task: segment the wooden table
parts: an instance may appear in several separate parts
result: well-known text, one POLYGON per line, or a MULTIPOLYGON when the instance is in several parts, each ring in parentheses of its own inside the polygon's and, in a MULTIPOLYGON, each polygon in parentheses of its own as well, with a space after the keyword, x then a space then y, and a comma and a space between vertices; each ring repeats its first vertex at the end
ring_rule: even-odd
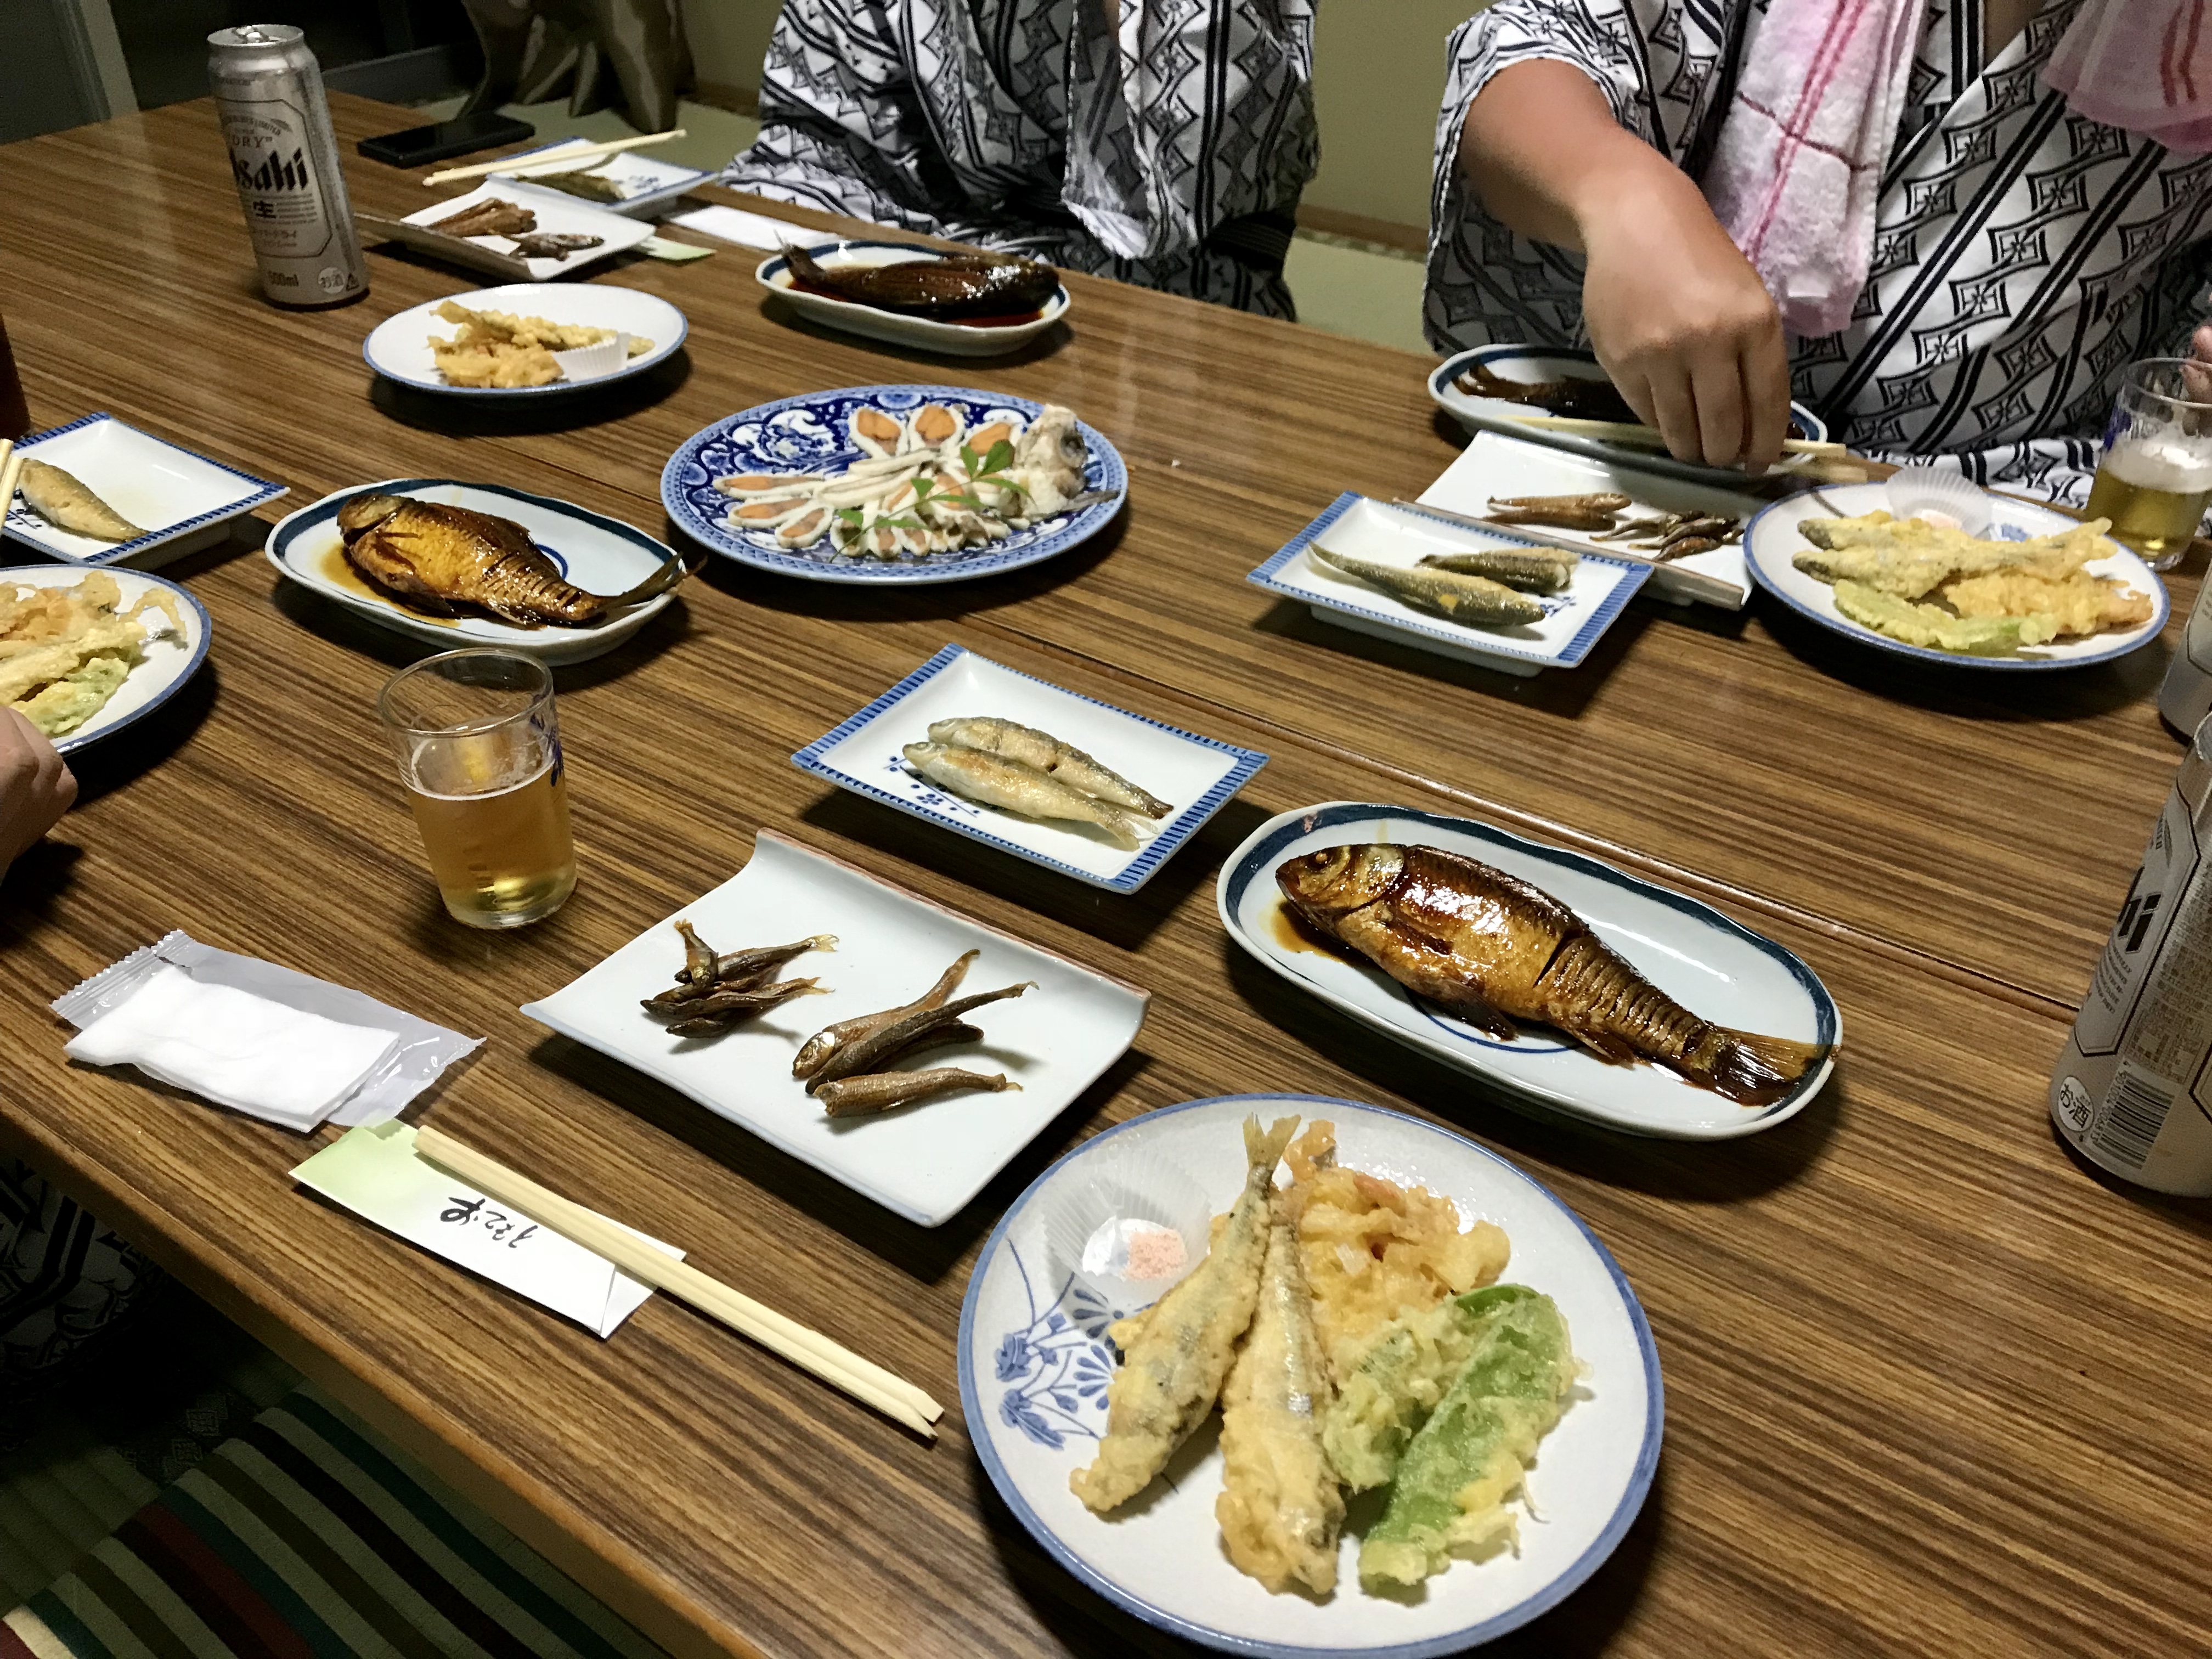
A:
MULTIPOLYGON (((1624 1547, 1581 1592, 1497 1651, 1677 1656, 2179 1653, 2212 1626, 2212 1211, 2098 1179, 2053 1140, 2045 1080, 2179 754, 2148 702, 2196 585, 2180 579, 2166 643, 2115 665, 2025 683, 1903 671, 1757 605, 1741 617, 1639 603, 1581 671, 1520 682, 1327 629, 1242 577, 1342 489, 1413 495, 1451 459, 1413 356, 1077 276, 1073 336, 1008 362, 955 368, 800 327, 761 300, 742 250, 684 267, 625 260, 599 277, 672 298, 693 325, 682 359, 577 425, 421 398, 371 381, 358 347, 376 320, 466 283, 413 258, 375 252, 366 302, 304 314, 262 305, 210 107, 195 103, 0 149, 0 292, 40 424, 101 409, 292 487, 291 506, 366 478, 424 474, 487 479, 569 498, 665 534, 658 471, 683 437, 736 409, 809 389, 889 380, 959 379, 1071 404, 1122 448, 1133 484, 1121 527, 1077 553, 1006 578, 884 595, 715 567, 629 647, 560 677, 582 883, 562 914, 516 937, 485 937, 445 920, 372 720, 374 690, 416 647, 283 586, 256 552, 263 525, 180 568, 216 621, 210 665, 143 738, 86 756, 83 805, 0 889, 4 1139, 131 1233, 207 1298, 354 1403, 676 1652, 951 1656, 1165 1651, 1172 1646, 1081 1589, 1034 1547, 983 1478, 957 1408, 929 1447, 662 1297, 605 1343, 312 1200, 286 1180, 301 1139, 63 1062, 51 997, 168 927, 322 974, 490 1040, 431 1105, 434 1121, 588 1202, 687 1243, 695 1261, 957 1401, 952 1341, 967 1277, 988 1226, 1048 1160, 1097 1128, 1188 1097, 1270 1089, 1349 1096, 1440 1117, 1533 1170, 1608 1242, 1649 1309, 1665 1367, 1670 1419, 1658 1483, 1624 1547), (1540 1124, 1286 988, 1227 945, 1212 911, 1218 861, 1266 814, 1337 798, 1465 812, 1599 854, 1710 899, 1811 960, 1843 1006, 1849 1042, 1835 1082, 1800 1118, 1748 1141, 1681 1146, 1540 1124), (514 1012, 740 866, 767 824, 1156 993, 1137 1048, 951 1224, 923 1231, 514 1012), (785 758, 951 640, 1069 688, 1273 754, 1255 785, 1133 898, 1095 892, 820 786, 785 758)), ((408 124, 405 111, 334 99, 356 204, 404 213, 428 199, 411 178, 349 159, 354 139, 408 124)))

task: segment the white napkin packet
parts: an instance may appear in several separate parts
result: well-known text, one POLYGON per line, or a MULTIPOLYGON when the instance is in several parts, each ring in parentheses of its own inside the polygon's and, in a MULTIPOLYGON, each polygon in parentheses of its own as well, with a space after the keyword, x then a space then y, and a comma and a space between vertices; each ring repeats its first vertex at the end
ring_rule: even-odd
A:
POLYGON ((359 993, 252 957, 220 951, 174 932, 87 980, 52 1004, 53 1012, 80 1029, 64 1051, 72 1059, 93 1065, 133 1065, 148 1076, 222 1105, 305 1133, 331 1119, 344 1124, 380 1122, 395 1115, 450 1065, 482 1043, 410 1016, 359 993))

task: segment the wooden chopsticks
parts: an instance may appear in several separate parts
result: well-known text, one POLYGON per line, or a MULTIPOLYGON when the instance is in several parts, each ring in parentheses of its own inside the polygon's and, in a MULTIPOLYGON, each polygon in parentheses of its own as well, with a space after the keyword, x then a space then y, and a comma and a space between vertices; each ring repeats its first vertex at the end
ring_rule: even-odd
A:
POLYGON ((0 440, 0 522, 3 522, 10 509, 26 457, 16 453, 15 440, 0 440))
POLYGON ((633 1278, 678 1297, 927 1439, 944 1410, 925 1391, 814 1331, 653 1248, 602 1218, 432 1127, 416 1129, 415 1148, 418 1155, 596 1254, 605 1257, 633 1278))
MULTIPOLYGON (((1508 417, 1522 423, 1576 434, 1649 447, 1665 448, 1667 441, 1656 428, 1641 424, 1592 420, 1534 414, 1512 413, 1508 417)), ((1785 453, 1811 455, 1839 456, 1849 453, 1844 443, 1785 438, 1783 447, 1785 453)))
POLYGON ((687 130, 680 129, 591 144, 541 156, 533 161, 523 156, 511 156, 500 161, 441 170, 426 176, 421 182, 427 186, 501 173, 524 175, 542 170, 571 170, 579 163, 601 160, 616 154, 685 137, 687 130))

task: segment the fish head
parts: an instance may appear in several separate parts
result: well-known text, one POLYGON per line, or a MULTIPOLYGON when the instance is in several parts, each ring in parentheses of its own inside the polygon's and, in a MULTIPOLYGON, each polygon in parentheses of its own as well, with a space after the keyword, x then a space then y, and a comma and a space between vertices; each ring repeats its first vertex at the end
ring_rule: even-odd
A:
POLYGON ((1384 897, 1398 880, 1403 870, 1403 850, 1389 845, 1370 843, 1329 848, 1292 858, 1278 867, 1276 879, 1286 899, 1316 921, 1345 915, 1384 897))
POLYGON ((405 498, 386 494, 378 494, 354 497, 342 505, 337 514, 337 522, 343 536, 349 542, 388 518, 405 505, 405 498))

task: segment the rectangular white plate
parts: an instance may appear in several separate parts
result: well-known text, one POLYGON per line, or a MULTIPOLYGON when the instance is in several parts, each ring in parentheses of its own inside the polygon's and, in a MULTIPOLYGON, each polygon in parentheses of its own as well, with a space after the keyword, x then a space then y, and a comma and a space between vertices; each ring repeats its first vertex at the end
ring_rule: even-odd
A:
POLYGON ((932 1227, 950 1219, 1008 1162, 1127 1050, 1144 1021, 1150 994, 944 908, 842 861, 763 830, 751 860, 739 874, 634 939, 568 986, 520 1011, 564 1036, 637 1068, 908 1219, 932 1227), (789 1072, 804 1039, 830 1024, 907 1003, 924 992, 961 953, 981 951, 957 995, 1035 980, 1036 989, 975 1012, 984 1044, 931 1050, 924 1063, 1006 1073, 1021 1084, 1020 1091, 951 1096, 888 1114, 832 1121, 789 1072), (714 1039, 678 1039, 638 1005, 672 985, 684 951, 672 923, 686 918, 706 941, 724 952, 829 932, 840 939, 836 951, 799 957, 784 974, 821 978, 830 994, 804 996, 714 1039))
MULTIPOLYGON (((460 196, 409 215, 402 222, 426 228, 488 198, 516 201, 536 215, 538 233, 592 235, 601 239, 599 246, 570 253, 565 260, 534 258, 525 260, 532 280, 541 282, 568 275, 651 238, 652 226, 557 191, 532 191, 519 200, 508 182, 494 179, 460 196)), ((504 236, 480 236, 460 239, 508 258, 517 257, 516 243, 504 236)))
POLYGON ((531 188, 533 197, 549 194, 558 199, 592 206, 627 217, 647 220, 681 198, 693 186, 709 180, 708 173, 636 151, 628 151, 582 164, 581 170, 611 179, 626 193, 622 202, 600 204, 560 191, 532 184, 531 173, 580 170, 561 163, 562 153, 587 147, 589 142, 580 137, 556 141, 511 157, 517 171, 491 175, 501 182, 531 188))
POLYGON ((795 764, 852 791, 1084 881, 1119 892, 1133 892, 1265 765, 1267 756, 1181 730, 1073 693, 950 645, 864 709, 791 757, 795 764), (1116 846, 1103 831, 1086 823, 1037 822, 951 795, 913 774, 902 757, 905 744, 925 740, 934 720, 975 716, 998 716, 1048 732, 1172 805, 1157 836, 1133 852, 1116 846))
POLYGON ((1651 566, 1603 554, 1583 554, 1567 593, 1534 596, 1547 611, 1541 623, 1498 629, 1478 629, 1438 617, 1313 561, 1307 550, 1318 540, 1337 554, 1411 568, 1425 556, 1493 549, 1527 549, 1532 542, 1516 534, 1473 530, 1433 515, 1346 492, 1247 579, 1267 590, 1306 603, 1324 621, 1519 676, 1578 665, 1650 573, 1651 566))
MULTIPOLYGON (((1618 462, 1595 460, 1551 447, 1482 432, 1419 498, 1420 503, 1477 517, 1486 514, 1492 497, 1566 495, 1618 491, 1644 505, 1670 512, 1698 509, 1731 515, 1745 525, 1767 504, 1759 498, 1669 477, 1618 462)), ((1515 526, 1510 533, 1584 553, 1595 553, 1651 566, 1650 592, 1676 603, 1701 602, 1731 610, 1741 610, 1751 587, 1740 544, 1655 564, 1643 551, 1596 541, 1588 533, 1538 526, 1515 526)))
POLYGON ((103 411, 19 441, 17 453, 68 471, 126 520, 147 530, 149 534, 126 543, 110 543, 65 532, 52 526, 19 497, 6 504, 5 534, 51 557, 75 563, 153 568, 222 538, 226 522, 288 492, 286 487, 257 477, 135 428, 103 411))

